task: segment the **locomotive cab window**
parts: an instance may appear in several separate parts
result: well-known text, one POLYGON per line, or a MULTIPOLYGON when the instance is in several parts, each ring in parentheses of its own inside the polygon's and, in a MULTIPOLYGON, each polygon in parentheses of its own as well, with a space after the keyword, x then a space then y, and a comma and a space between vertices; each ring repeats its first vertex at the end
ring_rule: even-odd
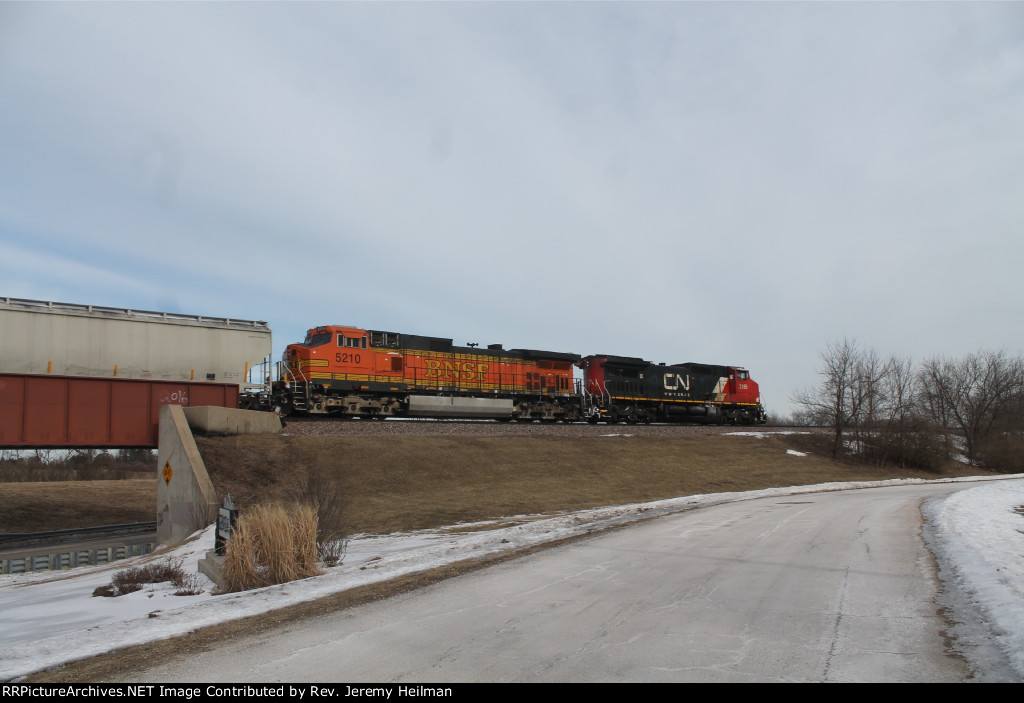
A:
POLYGON ((371 331, 370 333, 371 337, 370 342, 372 346, 376 347, 399 348, 398 334, 378 331, 371 331))
POLYGON ((359 348, 365 349, 367 346, 366 341, 366 337, 348 337, 341 334, 338 334, 338 347, 359 348))
POLYGON ((322 333, 320 334, 312 334, 307 336, 305 344, 312 347, 319 346, 328 343, 331 337, 331 333, 322 333))

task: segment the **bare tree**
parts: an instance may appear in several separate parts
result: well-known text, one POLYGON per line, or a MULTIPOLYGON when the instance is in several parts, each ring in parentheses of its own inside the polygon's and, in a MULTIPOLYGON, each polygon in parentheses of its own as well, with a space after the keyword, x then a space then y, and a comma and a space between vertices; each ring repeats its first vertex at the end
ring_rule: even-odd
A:
POLYGON ((920 409, 918 376, 911 360, 892 355, 886 360, 878 385, 875 410, 871 418, 870 429, 865 446, 864 459, 873 460, 879 467, 893 461, 902 467, 910 465, 929 470, 939 469, 948 457, 944 433, 940 432, 920 409))
POLYGON ((818 372, 821 380, 817 387, 797 392, 792 398, 793 402, 801 406, 808 415, 833 428, 833 442, 832 455, 835 459, 842 453, 844 435, 853 416, 856 405, 854 388, 856 376, 857 358, 860 352, 856 341, 844 337, 841 341, 830 341, 819 355, 821 362, 818 372))
POLYGON ((878 352, 873 349, 855 350, 853 357, 853 369, 850 382, 848 420, 856 445, 856 452, 863 453, 876 439, 879 424, 888 400, 884 381, 889 372, 890 361, 883 361, 878 352))
POLYGON ((818 373, 822 380, 816 388, 800 392, 792 398, 801 407, 797 415, 814 418, 833 429, 832 454, 836 459, 850 446, 853 452, 880 465, 890 461, 919 464, 934 467, 937 462, 932 446, 934 439, 918 419, 916 413, 916 379, 911 361, 891 355, 884 359, 876 350, 861 348, 855 341, 846 338, 837 342, 830 342, 820 356, 822 363, 818 373))
POLYGON ((1020 357, 1009 357, 1003 352, 982 351, 959 360, 935 357, 926 361, 919 374, 923 401, 931 417, 944 427, 959 430, 963 437, 968 460, 972 464, 977 463, 979 448, 995 426, 1017 407, 1024 385, 1024 360, 1020 357))
POLYGON ((980 444, 978 451, 981 460, 986 467, 994 470, 1015 473, 1024 471, 1024 386, 1014 392, 992 427, 988 437, 980 444))
POLYGON ((977 465, 982 458, 987 465, 1017 466, 1023 462, 1017 456, 1024 443, 1024 359, 999 352, 981 352, 959 359, 935 357, 926 361, 915 371, 912 361, 893 356, 884 359, 873 349, 862 349, 856 342, 847 338, 831 343, 820 353, 819 386, 795 394, 792 399, 800 408, 797 414, 833 428, 832 455, 836 459, 850 446, 853 452, 880 465, 890 461, 935 469, 949 456, 948 429, 962 436, 969 462, 977 465))
POLYGON ((901 466, 905 466, 911 453, 912 435, 922 430, 915 420, 916 380, 912 360, 891 355, 886 363, 885 372, 881 380, 883 401, 878 428, 878 440, 879 452, 876 458, 879 467, 891 458, 895 459, 901 466))
POLYGON ((805 407, 794 410, 790 416, 790 420, 789 424, 796 426, 814 426, 824 424, 824 422, 814 414, 814 412, 805 407))

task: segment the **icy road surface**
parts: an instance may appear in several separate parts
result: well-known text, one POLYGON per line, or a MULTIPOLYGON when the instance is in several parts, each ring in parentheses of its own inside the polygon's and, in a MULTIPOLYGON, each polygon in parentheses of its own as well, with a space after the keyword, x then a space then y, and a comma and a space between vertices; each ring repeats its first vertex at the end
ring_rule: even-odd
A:
MULTIPOLYGON (((693 584, 675 587, 680 597, 666 614, 712 602, 706 594, 727 593, 724 583, 708 589, 729 573, 730 565, 749 561, 749 568, 767 569, 778 561, 778 571, 761 571, 757 579, 775 578, 795 589, 812 574, 829 579, 842 572, 845 580, 831 584, 837 593, 848 593, 835 612, 835 655, 818 674, 840 679, 854 670, 843 628, 877 620, 845 608, 859 603, 861 580, 875 574, 880 528, 858 523, 848 537, 834 536, 835 543, 853 539, 848 567, 811 566, 806 560, 835 548, 820 541, 804 554, 770 560, 752 555, 776 535, 808 522, 813 508, 835 491, 869 487, 861 482, 690 496, 671 500, 605 508, 558 516, 534 516, 517 524, 458 526, 446 530, 355 539, 344 564, 320 577, 239 594, 175 597, 168 585, 159 585, 116 599, 90 597, 95 587, 109 582, 112 571, 129 563, 52 573, 0 577, 0 609, 4 614, 4 628, 0 629, 0 679, 8 680, 31 672, 125 646, 183 634, 203 626, 240 618, 473 556, 492 555, 653 516, 678 514, 699 521, 684 528, 688 539, 668 539, 652 555, 672 550, 696 559, 690 537, 704 533, 706 537, 761 520, 706 518, 717 506, 754 501, 773 507, 759 509, 765 517, 786 518, 776 526, 762 525, 745 538, 750 554, 725 556, 726 545, 707 547, 702 568, 719 563, 718 572, 707 572, 704 590, 693 584)), ((950 592, 942 597, 960 623, 952 632, 980 680, 1024 680, 1024 517, 1015 510, 1024 503, 1024 481, 1016 480, 890 481, 870 485, 927 487, 960 492, 926 504, 933 550, 939 557, 950 592)), ((591 598, 594 614, 606 607, 607 592, 622 584, 633 603, 622 605, 624 614, 645 612, 650 586, 645 582, 628 587, 629 573, 613 575, 615 570, 650 551, 645 545, 619 548, 614 558, 602 553, 604 541, 626 537, 677 519, 671 517, 570 547, 593 549, 593 564, 559 576, 579 585, 579 598, 591 598)), ((211 532, 175 550, 194 569, 197 557, 213 546, 211 532)), ((917 553, 907 574, 892 578, 919 589, 915 574, 925 573, 930 556, 917 553)), ((916 500, 901 510, 909 525, 895 530, 903 538, 920 534, 916 500)), ((526 669, 517 674, 525 679, 572 675, 564 662, 549 669, 526 669)), ((731 666, 716 647, 721 666, 694 665, 689 674, 703 681, 731 666)), ((456 580, 461 583, 487 575, 512 573, 541 555, 456 580)), ((358 676, 358 670, 335 666, 310 677, 314 681, 358 676)), ((605 651, 611 639, 591 635, 581 652, 605 651)), ((920 593, 908 591, 889 605, 920 606, 920 593)), ((753 679, 762 675, 754 657, 735 671, 753 679)), ((271 670, 252 667, 238 679, 255 680, 276 675, 271 670)), ((363 637, 352 627, 332 630, 334 639, 363 637)), ((732 651, 743 653, 756 647, 757 638, 742 635, 749 645, 732 651)), ((669 678, 682 680, 684 668, 677 661, 669 678)), ((682 643, 680 634, 663 633, 664 642, 682 643)), ((885 672, 864 673, 854 674, 880 680, 885 672)), ((406 602, 408 598, 388 600, 385 609, 406 602)), ((675 578, 700 565, 681 567, 675 578)), ((634 627, 637 621, 628 617, 622 627, 634 627)), ((607 677, 619 670, 612 667, 597 677, 607 677)), ((761 620, 775 610, 761 607, 761 620)), ((576 552, 560 549, 551 553, 559 556, 576 552)), ((441 628, 431 631, 440 637, 449 635, 441 628)), ((506 627, 506 638, 521 630, 506 627)), ((707 639, 693 657, 708 649, 707 639)), ((167 670, 145 676, 170 676, 167 670)), ((398 623, 391 614, 381 622, 398 623)), ((872 496, 879 491, 850 491, 872 496)), ((432 680, 432 669, 419 672, 432 680)), ((355 609, 336 618, 356 616, 355 609)), ((619 650, 630 651, 620 640, 619 650)), ((805 528, 797 537, 816 529, 805 528)))

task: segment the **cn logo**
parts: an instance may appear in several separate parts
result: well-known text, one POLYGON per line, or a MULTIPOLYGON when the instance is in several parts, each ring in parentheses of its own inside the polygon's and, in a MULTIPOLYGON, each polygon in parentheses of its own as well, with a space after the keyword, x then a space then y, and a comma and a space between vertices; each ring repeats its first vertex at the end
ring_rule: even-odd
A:
POLYGON ((664 376, 664 388, 667 390, 681 390, 690 391, 690 379, 688 375, 684 376, 678 374, 666 373, 664 376))

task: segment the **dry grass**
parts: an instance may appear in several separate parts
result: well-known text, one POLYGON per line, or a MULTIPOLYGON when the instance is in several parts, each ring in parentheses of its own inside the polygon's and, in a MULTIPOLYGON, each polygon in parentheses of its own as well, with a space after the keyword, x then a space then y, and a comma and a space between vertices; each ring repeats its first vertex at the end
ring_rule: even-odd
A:
POLYGON ((0 483, 0 532, 33 532, 102 525, 152 521, 156 519, 156 482, 155 473, 150 478, 119 481, 76 481, 9 483, 0 483))
MULTIPOLYGON (((199 446, 218 492, 229 492, 242 503, 288 499, 291 487, 313 469, 340 485, 347 500, 346 525, 351 531, 380 533, 425 528, 511 515, 569 510, 711 492, 736 491, 833 481, 874 480, 897 477, 937 478, 940 474, 911 470, 900 471, 830 460, 819 438, 805 435, 780 435, 766 439, 724 436, 686 437, 477 437, 455 436, 382 437, 290 437, 258 436, 198 439, 199 446), (788 448, 810 453, 802 458, 785 453, 788 448)), ((951 465, 944 475, 966 475, 980 471, 951 465)))
POLYGON ((228 591, 240 591, 278 583, 283 583, 319 574, 316 540, 316 510, 310 505, 291 505, 286 508, 278 504, 256 504, 243 511, 239 517, 231 538, 227 544, 223 575, 228 591))
MULTIPOLYGON (((575 509, 696 494, 826 482, 912 477, 929 478, 990 473, 952 462, 939 473, 876 467, 828 459, 827 437, 808 435, 779 435, 764 439, 723 436, 661 437, 586 437, 580 438, 493 436, 287 437, 254 435, 196 439, 219 495, 230 492, 240 506, 271 502, 287 503, 299 499, 304 490, 328 504, 344 503, 343 515, 333 517, 339 533, 384 532, 433 527, 504 516, 575 509), (810 453, 802 458, 785 453, 788 448, 810 453), (309 488, 318 482, 330 485, 309 488)), ((156 503, 156 480, 140 481, 0 484, 0 531, 15 532, 153 520, 156 503)), ((622 426, 608 431, 630 432, 622 426)))

